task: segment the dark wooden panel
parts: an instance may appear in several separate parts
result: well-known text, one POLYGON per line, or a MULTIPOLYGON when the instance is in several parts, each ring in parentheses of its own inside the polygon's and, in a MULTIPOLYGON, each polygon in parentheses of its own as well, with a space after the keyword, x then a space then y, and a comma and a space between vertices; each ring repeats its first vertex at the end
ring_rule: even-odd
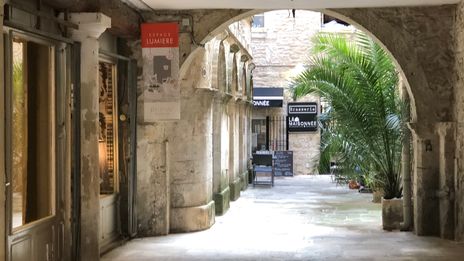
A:
POLYGON ((10 257, 9 261, 31 261, 32 259, 32 241, 30 236, 26 235, 25 237, 19 238, 12 242, 11 244, 10 253, 10 257))

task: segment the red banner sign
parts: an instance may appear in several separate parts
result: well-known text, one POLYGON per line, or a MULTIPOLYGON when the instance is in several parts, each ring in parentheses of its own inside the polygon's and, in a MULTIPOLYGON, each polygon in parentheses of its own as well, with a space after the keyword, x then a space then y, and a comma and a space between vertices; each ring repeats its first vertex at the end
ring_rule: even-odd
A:
POLYGON ((179 46, 179 29, 177 23, 153 23, 149 24, 141 24, 141 41, 142 48, 161 48, 165 47, 170 48, 179 46))

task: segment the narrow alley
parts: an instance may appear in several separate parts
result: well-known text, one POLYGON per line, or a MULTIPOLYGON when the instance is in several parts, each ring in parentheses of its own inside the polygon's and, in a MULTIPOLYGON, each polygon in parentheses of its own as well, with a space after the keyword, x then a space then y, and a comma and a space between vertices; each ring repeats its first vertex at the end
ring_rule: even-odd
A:
POLYGON ((216 217, 216 223, 211 229, 197 233, 174 234, 162 237, 135 239, 103 256, 103 261, 194 260, 350 260, 461 260, 464 250, 462 244, 437 238, 417 237, 411 232, 387 232, 381 229, 381 205, 371 203, 372 194, 362 194, 331 182, 330 176, 300 176, 277 179, 275 187, 259 186, 245 190, 240 198, 234 203, 226 216, 216 217))

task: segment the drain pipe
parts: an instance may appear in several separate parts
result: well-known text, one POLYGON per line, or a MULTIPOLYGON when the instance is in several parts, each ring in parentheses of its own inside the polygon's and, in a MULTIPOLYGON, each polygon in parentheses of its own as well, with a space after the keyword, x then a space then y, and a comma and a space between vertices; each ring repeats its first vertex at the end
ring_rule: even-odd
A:
MULTIPOLYGON (((400 225, 400 231, 411 231, 412 215, 411 184, 411 170, 410 166, 411 158, 410 149, 411 135, 410 131, 408 127, 404 127, 404 134, 402 148, 402 166, 401 166, 403 186, 403 221, 400 225)), ((408 123, 410 118, 409 98, 406 89, 403 89, 403 100, 407 105, 404 120, 408 123)))

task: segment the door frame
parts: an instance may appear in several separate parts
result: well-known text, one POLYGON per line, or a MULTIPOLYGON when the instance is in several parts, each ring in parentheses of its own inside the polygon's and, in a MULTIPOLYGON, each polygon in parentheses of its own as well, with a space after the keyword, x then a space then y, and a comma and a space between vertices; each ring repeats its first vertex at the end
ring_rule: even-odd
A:
POLYGON ((64 220, 67 213, 66 203, 67 193, 65 181, 65 177, 69 169, 69 155, 68 151, 69 145, 68 137, 69 131, 69 123, 67 102, 69 101, 70 91, 69 76, 69 55, 70 41, 63 38, 46 37, 42 35, 4 25, 1 33, 4 37, 4 47, 2 51, 4 55, 4 99, 0 100, 0 105, 4 108, 5 130, 5 147, 3 147, 5 163, 5 259, 10 260, 11 251, 10 246, 12 242, 15 238, 24 236, 29 232, 35 229, 39 229, 49 223, 54 223, 58 227, 54 231, 53 245, 50 254, 50 259, 55 260, 62 260, 68 249, 65 248, 64 240, 66 227, 70 225, 64 220), (53 141, 54 147, 52 160, 54 184, 54 214, 13 229, 12 210, 12 203, 11 170, 12 166, 11 145, 12 118, 11 120, 12 106, 12 43, 15 36, 28 41, 49 46, 53 48, 53 56, 51 61, 54 65, 52 93, 54 98, 53 111, 54 139, 53 141))
MULTIPOLYGON (((129 238, 134 238, 137 234, 137 219, 136 204, 137 200, 136 196, 137 182, 137 61, 128 57, 101 49, 99 51, 101 57, 109 58, 116 62, 119 76, 123 75, 120 69, 121 62, 125 63, 127 67, 127 74, 126 89, 128 93, 129 111, 128 119, 129 121, 130 143, 129 151, 130 155, 129 170, 128 168, 127 178, 125 185, 121 184, 121 179, 119 184, 120 194, 120 213, 121 231, 124 237, 129 238)), ((117 76, 118 84, 120 79, 117 76)), ((119 103, 115 104, 118 108, 119 103)), ((119 122, 121 120, 117 117, 119 122)))
MULTIPOLYGON (((117 59, 100 54, 98 64, 98 71, 100 71, 101 63, 106 64, 111 66, 112 94, 112 119, 113 139, 112 143, 113 149, 113 194, 100 194, 99 197, 99 240, 100 254, 103 254, 110 250, 119 239, 121 235, 120 201, 120 193, 119 148, 119 125, 118 114, 119 116, 118 99, 119 95, 118 90, 119 83, 118 78, 119 73, 118 68, 118 63, 117 59), (108 238, 104 238, 105 228, 107 224, 114 224, 113 231, 115 230, 115 233, 108 234, 108 238), (112 218, 114 222, 112 222, 104 218, 112 218), (115 211, 113 212, 107 212, 107 209, 115 211), (113 217, 108 217, 109 214, 113 217)), ((98 86, 100 88, 101 81, 98 86)))
POLYGON ((71 226, 72 235, 71 244, 71 261, 80 261, 81 257, 80 246, 81 238, 80 234, 81 230, 80 226, 81 222, 81 98, 81 73, 80 69, 81 59, 81 43, 76 41, 73 45, 71 55, 71 76, 72 88, 71 107, 72 105, 71 114, 71 126, 72 124, 71 137, 72 142, 71 151, 72 162, 71 171, 72 180, 71 189, 71 219, 72 217, 71 226))

